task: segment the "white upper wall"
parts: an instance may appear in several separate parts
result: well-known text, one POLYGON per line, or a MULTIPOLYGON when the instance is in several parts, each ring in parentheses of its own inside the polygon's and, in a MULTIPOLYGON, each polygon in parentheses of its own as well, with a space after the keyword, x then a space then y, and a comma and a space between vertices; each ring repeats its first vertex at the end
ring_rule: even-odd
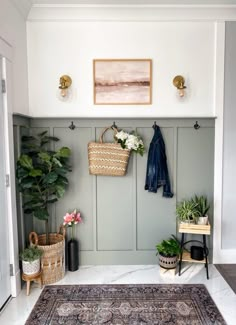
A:
POLYGON ((27 61, 26 38, 26 24, 24 19, 10 1, 11 0, 0 0, 0 38, 11 46, 13 55, 12 58, 12 64, 13 96, 13 111, 18 113, 25 114, 29 114, 28 103, 28 82, 27 61))
POLYGON ((133 21, 34 21, 27 22, 28 44, 29 98, 30 116, 61 117, 69 116, 78 117, 196 117, 208 117, 214 116, 215 50, 215 22, 179 22, 133 21), (93 105, 93 59, 104 59, 121 58, 145 58, 152 59, 153 69, 152 105, 93 105), (61 102, 56 96, 60 75, 67 74, 71 76, 73 81, 73 99, 69 102, 61 102), (173 77, 180 74, 186 78, 186 98, 180 99, 177 95, 176 89, 172 83, 173 77))

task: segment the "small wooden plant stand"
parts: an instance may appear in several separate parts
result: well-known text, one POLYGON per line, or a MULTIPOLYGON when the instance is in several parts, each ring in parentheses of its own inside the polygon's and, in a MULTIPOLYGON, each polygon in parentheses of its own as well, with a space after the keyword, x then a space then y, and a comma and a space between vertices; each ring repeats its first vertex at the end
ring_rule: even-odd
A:
POLYGON ((22 273, 22 280, 26 281, 27 285, 27 296, 29 295, 30 291, 30 287, 31 281, 34 281, 39 283, 41 289, 42 287, 42 270, 35 274, 29 275, 28 275, 24 273, 22 273))
POLYGON ((179 275, 181 275, 181 271, 182 261, 193 263, 201 263, 205 264, 206 272, 207 279, 209 279, 208 266, 208 256, 207 258, 208 252, 207 254, 208 250, 206 243, 206 235, 210 236, 211 232, 211 226, 209 222, 207 225, 184 224, 179 224, 179 233, 183 234, 182 235, 181 238, 181 252, 179 260, 179 275), (199 261, 200 260, 195 260, 191 258, 190 253, 185 250, 184 249, 185 244, 196 241, 194 240, 190 240, 186 242, 185 241, 185 235, 187 235, 188 234, 195 234, 202 235, 203 240, 201 241, 203 242, 197 241, 201 243, 202 243, 203 248, 204 252, 204 259, 199 261))

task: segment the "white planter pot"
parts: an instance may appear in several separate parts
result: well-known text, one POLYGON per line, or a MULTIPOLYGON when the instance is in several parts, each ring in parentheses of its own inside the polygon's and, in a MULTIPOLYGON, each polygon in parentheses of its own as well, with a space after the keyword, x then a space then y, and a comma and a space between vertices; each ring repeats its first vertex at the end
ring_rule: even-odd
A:
POLYGON ((178 260, 178 256, 168 257, 164 256, 160 254, 159 255, 159 265, 163 268, 168 269, 172 269, 176 268, 178 260))
POLYGON ((197 224, 200 225, 207 225, 208 223, 208 216, 206 215, 207 216, 202 217, 204 216, 199 217, 198 220, 197 224))
POLYGON ((38 259, 32 262, 22 261, 23 273, 28 275, 32 275, 38 273, 40 270, 40 259, 38 259))

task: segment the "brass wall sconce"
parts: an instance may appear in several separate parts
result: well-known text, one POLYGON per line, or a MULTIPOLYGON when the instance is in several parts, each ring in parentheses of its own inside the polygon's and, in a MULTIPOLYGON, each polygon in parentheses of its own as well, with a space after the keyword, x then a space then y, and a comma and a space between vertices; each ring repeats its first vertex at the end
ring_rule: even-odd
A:
POLYGON ((174 86, 178 89, 179 95, 180 97, 184 97, 185 93, 185 89, 188 88, 183 84, 185 84, 185 80, 183 76, 178 75, 174 77, 173 82, 174 86))
POLYGON ((72 79, 68 75, 64 75, 60 77, 60 82, 59 80, 60 85, 59 86, 60 92, 60 96, 63 98, 67 97, 69 93, 69 87, 70 87, 72 83, 72 79))

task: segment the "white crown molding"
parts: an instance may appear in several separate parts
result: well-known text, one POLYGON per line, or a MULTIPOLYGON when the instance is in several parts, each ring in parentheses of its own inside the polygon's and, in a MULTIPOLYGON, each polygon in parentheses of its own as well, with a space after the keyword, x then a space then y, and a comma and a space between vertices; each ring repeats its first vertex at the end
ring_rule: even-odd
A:
POLYGON ((32 0, 11 0, 11 1, 13 4, 17 9, 22 16, 26 19, 32 6, 32 0))
POLYGON ((42 4, 34 4, 32 7, 28 16, 28 21, 107 21, 144 21, 207 21, 236 21, 236 5, 149 5, 94 5, 90 4, 86 5, 71 4, 71 5, 60 4, 56 5, 42 4))

